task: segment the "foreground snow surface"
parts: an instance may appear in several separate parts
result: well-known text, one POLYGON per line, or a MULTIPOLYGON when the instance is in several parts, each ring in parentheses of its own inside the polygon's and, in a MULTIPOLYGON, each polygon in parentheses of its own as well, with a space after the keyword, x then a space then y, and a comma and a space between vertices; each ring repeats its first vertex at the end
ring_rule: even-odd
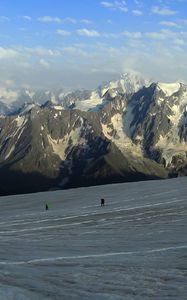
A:
POLYGON ((78 299, 160 299, 186 299, 187 291, 187 183, 187 177, 169 180, 119 184, 26 195, 20 195, 0 198, 0 299, 5 300, 13 299, 17 300, 28 299, 38 300, 49 299, 55 300, 78 299), (103 196, 106 200, 106 207, 100 207, 100 200, 103 196), (49 210, 45 211, 45 202, 49 204, 49 210))

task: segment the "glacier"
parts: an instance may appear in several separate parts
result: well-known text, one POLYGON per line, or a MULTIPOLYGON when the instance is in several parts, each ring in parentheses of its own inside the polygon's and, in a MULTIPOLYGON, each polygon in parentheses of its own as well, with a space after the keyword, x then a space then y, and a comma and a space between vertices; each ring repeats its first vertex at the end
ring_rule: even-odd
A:
POLYGON ((186 299, 187 289, 186 281, 187 277, 187 237, 186 233, 187 225, 187 177, 173 179, 108 185, 32 194, 0 197, 0 238, 1 242, 0 253, 0 299, 20 300, 67 299, 125 299, 129 300, 166 299, 186 299), (105 198, 106 207, 100 207, 100 198, 105 198), (48 203, 49 211, 45 210, 45 203, 48 203))

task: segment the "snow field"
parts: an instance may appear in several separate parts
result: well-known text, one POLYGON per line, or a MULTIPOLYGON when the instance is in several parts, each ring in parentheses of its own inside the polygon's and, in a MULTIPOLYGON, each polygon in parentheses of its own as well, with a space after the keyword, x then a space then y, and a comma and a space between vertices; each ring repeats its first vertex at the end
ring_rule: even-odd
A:
POLYGON ((120 184, 25 195, 20 195, 0 198, 0 294, 0 299, 30 299, 34 300, 45 299, 141 299, 185 299, 187 292, 186 280, 187 276, 187 239, 186 235, 187 223, 187 192, 186 177, 178 179, 120 184), (106 207, 100 207, 100 200, 103 196, 106 201, 106 207), (49 203, 49 210, 45 211, 45 202, 49 203))

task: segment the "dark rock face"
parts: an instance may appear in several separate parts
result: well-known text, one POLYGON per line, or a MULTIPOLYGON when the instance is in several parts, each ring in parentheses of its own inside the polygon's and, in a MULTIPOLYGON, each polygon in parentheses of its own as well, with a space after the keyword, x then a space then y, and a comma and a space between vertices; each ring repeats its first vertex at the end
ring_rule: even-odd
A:
POLYGON ((122 92, 122 85, 116 95, 111 89, 103 94, 103 99, 98 106, 96 101, 95 108, 82 111, 76 108, 76 104, 83 98, 88 99, 92 93, 88 91, 80 91, 75 97, 73 93, 65 98, 63 103, 57 104, 48 100, 44 105, 25 105, 17 114, 6 116, 0 116, 0 175, 1 179, 0 190, 1 194, 39 191, 54 188, 65 188, 117 182, 163 178, 168 176, 186 175, 187 163, 186 153, 187 127, 187 87, 181 84, 167 85, 153 83, 147 87, 143 87, 135 92, 122 92), (74 103, 74 108, 69 104, 74 103))

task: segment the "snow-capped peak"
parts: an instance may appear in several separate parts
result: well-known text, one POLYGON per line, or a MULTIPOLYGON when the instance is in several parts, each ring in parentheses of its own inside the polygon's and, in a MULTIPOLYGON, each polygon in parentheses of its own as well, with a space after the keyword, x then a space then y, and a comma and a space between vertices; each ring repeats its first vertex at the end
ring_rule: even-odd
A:
POLYGON ((179 91, 181 84, 179 82, 171 83, 163 83, 159 82, 157 85, 157 87, 163 91, 165 95, 169 97, 175 93, 179 91))
POLYGON ((151 81, 151 80, 144 77, 141 73, 133 71, 129 71, 127 72, 122 74, 119 79, 106 83, 100 87, 101 95, 102 96, 108 91, 112 91, 115 96, 116 96, 116 93, 132 93, 136 92, 141 88, 144 86, 146 86, 150 85, 151 81))

